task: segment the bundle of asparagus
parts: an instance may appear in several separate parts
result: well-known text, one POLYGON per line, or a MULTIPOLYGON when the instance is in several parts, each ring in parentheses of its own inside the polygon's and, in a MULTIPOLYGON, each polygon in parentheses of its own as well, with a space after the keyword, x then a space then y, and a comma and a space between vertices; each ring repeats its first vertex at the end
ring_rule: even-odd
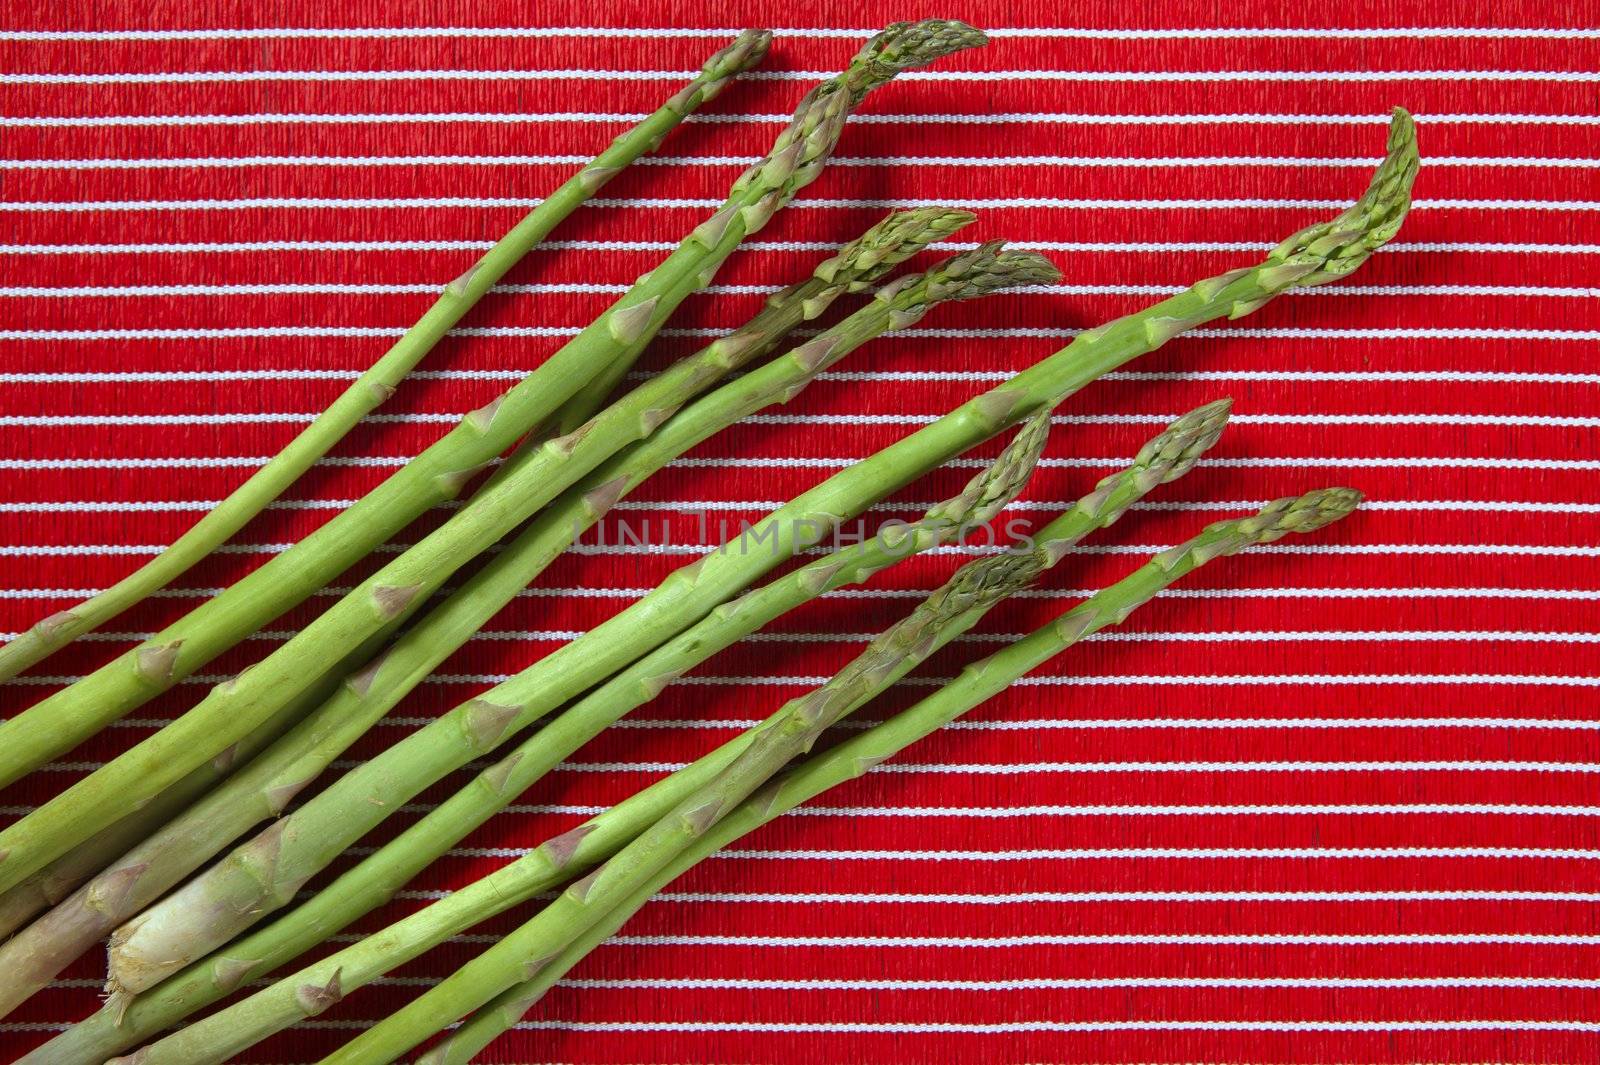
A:
MULTIPOLYGON (((844 73, 812 89, 768 155, 737 179, 725 204, 589 326, 504 395, 464 417, 457 427, 348 510, 149 642, 0 726, 0 784, 40 764, 178 679, 306 596, 424 510, 457 494, 496 455, 548 418, 586 382, 616 361, 630 362, 685 297, 709 284, 719 265, 821 171, 849 114, 870 92, 902 71, 983 41, 982 35, 960 23, 932 21, 891 27, 864 47, 844 73)), ((182 717, 0 833, 0 892, 80 843, 127 808, 137 807, 266 723, 362 642, 392 632, 452 574, 625 444, 650 434, 669 414, 716 377, 705 363, 676 365, 572 432, 544 442, 510 475, 479 493, 444 525, 364 581, 268 657, 220 685, 182 717)))
MULTIPOLYGON (((105 1061, 292 960, 373 908, 593 737, 705 659, 795 608, 989 522, 1026 484, 1056 407, 1077 389, 1205 321, 1248 314, 1283 292, 1343 277, 1395 234, 1407 209, 1418 159, 1409 115, 1396 110, 1384 161, 1355 206, 1282 242, 1261 263, 1201 281, 1177 296, 1078 335, 1066 348, 790 501, 578 639, 402 739, 290 809, 317 776, 626 494, 675 457, 760 408, 792 399, 818 374, 876 335, 914 323, 935 304, 1057 278, 1050 262, 991 243, 878 287, 895 265, 971 221, 965 212, 936 209, 895 213, 768 302, 752 321, 605 406, 607 397, 674 309, 822 169, 851 110, 898 72, 983 41, 962 23, 931 21, 893 25, 805 99, 767 157, 736 180, 726 203, 578 337, 339 517, 156 637, 0 728, 0 782, 14 779, 198 668, 309 594, 431 505, 455 495, 519 439, 523 442, 447 523, 363 582, 271 655, 211 692, 193 711, 0 833, 0 937, 0 1015, 111 931, 107 1007, 22 1060, 57 1065, 105 1061), (1016 437, 989 468, 921 519, 750 588, 817 537, 975 445, 1020 424, 1016 437), (262 929, 250 927, 289 905, 316 873, 426 786, 491 750, 499 760, 415 825, 262 929), (845 296, 878 288, 863 307, 768 363, 786 335, 845 296), (516 531, 487 564, 399 637, 393 635, 459 567, 516 531), (258 824, 273 822, 202 873, 194 873, 258 824)), ((831 681, 688 767, 454 895, 136 1053, 129 1063, 216 1061, 332 1003, 461 929, 586 873, 526 926, 329 1060, 386 1062, 457 1018, 479 1010, 428 1062, 465 1061, 671 878, 714 849, 963 713, 1087 633, 1113 623, 1190 569, 1220 554, 1325 524, 1354 507, 1356 495, 1335 489, 1273 504, 1255 518, 1216 524, 886 723, 824 754, 803 758, 828 727, 877 695, 1156 486, 1182 475, 1216 439, 1227 416, 1226 400, 1187 414, 1019 550, 969 565, 831 681)), ((238 528, 338 439, 550 227, 767 50, 767 34, 748 32, 708 62, 702 74, 521 222, 311 428, 169 552, 104 595, 40 624, 0 654, 0 676, 17 671, 166 582, 238 528)))
MULTIPOLYGON (((221 1061, 287 1025, 316 1013, 445 939, 566 880, 609 856, 601 871, 587 875, 536 920, 558 929, 556 948, 536 955, 543 959, 565 956, 589 926, 652 884, 623 917, 660 888, 652 877, 681 853, 695 851, 717 822, 831 724, 881 693, 932 653, 978 622, 998 601, 1033 582, 1090 531, 1110 524, 1149 489, 1182 476, 1216 440, 1228 413, 1225 400, 1190 413, 1144 447, 1128 469, 1103 480, 1090 495, 1030 538, 1029 550, 981 560, 965 567, 907 618, 878 638, 834 679, 697 762, 482 880, 224 1010, 121 1060, 143 1064, 221 1061), (581 918, 563 917, 557 908, 568 895, 582 904, 581 918)), ((1251 520, 1219 523, 1093 599, 1057 622, 1058 650, 1090 631, 1121 621, 1133 608, 1200 563, 1247 546, 1319 527, 1353 509, 1358 497, 1346 490, 1332 490, 1279 501, 1251 520)), ((826 572, 874 568, 903 545, 938 542, 950 516, 972 519, 971 499, 989 497, 1002 506, 1022 485, 1044 438, 1044 421, 1030 423, 991 469, 893 543, 840 551, 806 568, 826 572)), ((438 1008, 427 1002, 433 992, 336 1055, 337 1059, 388 1061, 447 1022, 428 1009, 456 1008, 458 1017, 499 991, 482 974, 488 954, 438 989, 442 1000, 453 983, 471 984, 478 1001, 438 1008), (411 1031, 403 1045, 394 1041, 415 1014, 434 1027, 411 1031)), ((512 937, 492 949, 524 960, 501 972, 521 973, 524 982, 542 968, 512 937)), ((1021 672, 1012 672, 995 688, 986 669, 975 667, 982 694, 957 703, 961 713, 1008 685, 1021 672)), ((1034 647, 1024 653, 1030 669, 1055 652, 1034 647)), ((519 993, 516 1013, 500 1012, 514 1021, 533 1003, 519 993)), ((781 580, 751 596, 769 596, 795 581, 781 580)), ((549 940, 530 928, 516 936, 549 940)))

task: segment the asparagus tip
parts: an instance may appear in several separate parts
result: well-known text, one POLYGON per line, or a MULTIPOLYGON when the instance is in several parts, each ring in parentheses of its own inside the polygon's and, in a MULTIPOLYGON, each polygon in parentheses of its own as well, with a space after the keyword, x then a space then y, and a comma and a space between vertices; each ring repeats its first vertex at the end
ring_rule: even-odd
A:
POLYGON ((1361 199, 1333 220, 1306 228, 1283 242, 1269 255, 1267 268, 1279 279, 1274 292, 1293 287, 1309 287, 1342 277, 1358 268, 1374 251, 1395 237, 1411 205, 1411 192, 1420 166, 1414 121, 1409 112, 1396 106, 1389 128, 1385 155, 1361 199))
POLYGON ((1157 473, 1156 483, 1168 483, 1188 473, 1203 454, 1215 445, 1227 424, 1232 405, 1232 398, 1224 397, 1194 409, 1174 421, 1142 446, 1132 465, 1157 473))
POLYGON ((929 509, 922 520, 940 523, 958 535, 965 527, 985 525, 1020 495, 1031 478, 1049 435, 1051 410, 1047 408, 1038 412, 1024 423, 999 456, 966 484, 959 494, 929 509))
POLYGON ((702 68, 707 77, 721 79, 752 69, 764 59, 769 50, 773 36, 772 31, 764 29, 745 29, 739 33, 731 43, 709 58, 702 68))
POLYGON ((1290 533, 1308 533, 1326 526, 1346 516, 1356 509, 1364 497, 1358 490, 1341 487, 1330 487, 1309 492, 1297 497, 1287 497, 1271 502, 1256 515, 1239 522, 1240 531, 1253 543, 1269 543, 1290 533))
POLYGON ((930 302, 973 299, 1004 288, 1053 284, 1060 280, 1061 272, 1050 260, 1036 253, 1006 250, 1003 241, 996 240, 984 243, 977 248, 953 257, 928 272, 930 302))
POLYGON ((891 24, 868 41, 851 64, 874 67, 876 76, 885 80, 902 71, 927 65, 943 57, 959 51, 988 44, 988 39, 981 30, 958 20, 927 19, 914 22, 899 22, 891 24))

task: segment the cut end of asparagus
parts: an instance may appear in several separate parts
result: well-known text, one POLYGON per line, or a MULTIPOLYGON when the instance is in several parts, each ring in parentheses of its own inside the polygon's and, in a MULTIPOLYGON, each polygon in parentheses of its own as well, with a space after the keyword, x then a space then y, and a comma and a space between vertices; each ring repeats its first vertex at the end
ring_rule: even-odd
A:
POLYGON ((1359 267, 1372 253, 1396 235, 1411 204, 1411 193, 1420 163, 1414 122, 1409 111, 1396 107, 1389 129, 1385 158, 1376 171, 1365 194, 1353 206, 1329 222, 1311 226, 1284 241, 1268 256, 1268 265, 1262 269, 1263 278, 1278 280, 1282 289, 1314 286, 1344 276, 1359 267))

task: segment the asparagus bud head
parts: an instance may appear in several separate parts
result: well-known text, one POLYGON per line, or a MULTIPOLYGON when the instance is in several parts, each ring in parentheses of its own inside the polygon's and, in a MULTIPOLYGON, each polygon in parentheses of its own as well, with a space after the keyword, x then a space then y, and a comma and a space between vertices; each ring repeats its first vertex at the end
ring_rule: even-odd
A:
POLYGON ((1309 492, 1301 496, 1278 499, 1269 504, 1254 516, 1234 523, 1239 533, 1248 538, 1251 545, 1272 542, 1290 533, 1302 534, 1312 532, 1344 517, 1357 508, 1363 498, 1362 493, 1348 488, 1334 487, 1309 492))
POLYGON ((1280 244, 1270 255, 1262 272, 1265 279, 1281 278, 1281 289, 1318 285, 1353 272, 1377 249, 1395 236, 1411 204, 1411 193, 1418 170, 1419 160, 1414 120, 1405 109, 1396 107, 1389 129, 1385 156, 1361 199, 1334 219, 1303 229, 1280 244))
POLYGON ((908 275, 886 285, 875 294, 875 298, 889 304, 904 321, 896 324, 901 327, 919 318, 933 304, 946 301, 975 299, 1002 289, 1037 284, 1052 284, 1060 279, 1060 272, 1049 260, 1035 253, 1005 250, 1003 241, 996 240, 941 262, 920 275, 908 275))
POLYGON ((916 22, 900 22, 892 24, 869 40, 851 62, 846 78, 855 97, 852 107, 868 92, 903 71, 927 65, 943 57, 965 49, 986 45, 987 39, 983 32, 965 23, 954 20, 929 19, 916 22))
MULTIPOLYGON (((1231 410, 1232 398, 1224 398, 1204 405, 1185 414, 1143 445, 1133 461, 1132 468, 1152 486, 1173 481, 1187 474, 1203 454, 1216 443, 1227 423, 1231 410)), ((1101 482, 1102 485, 1119 475, 1113 475, 1101 482)))
POLYGON ((927 522, 943 522, 955 527, 987 524, 1020 494, 1031 477, 1048 438, 1050 426, 1050 411, 1042 411, 1025 422, 995 461, 971 479, 959 494, 932 507, 923 518, 927 522))
POLYGON ((770 47, 773 35, 771 31, 746 29, 737 36, 734 41, 708 59, 703 66, 703 75, 714 84, 707 86, 707 99, 719 91, 728 80, 739 74, 754 68, 764 59, 770 47))
POLYGON ((1233 554, 1250 547, 1274 541, 1290 533, 1308 533, 1321 528, 1351 513, 1361 502, 1362 494, 1352 489, 1335 487, 1312 491, 1298 497, 1288 497, 1275 500, 1251 517, 1213 523, 1191 540, 1154 556, 1151 562, 1172 574, 1180 574, 1220 556, 1233 554))
POLYGON ((871 39, 840 75, 817 86, 802 100, 788 128, 777 138, 769 155, 746 171, 734 185, 733 196, 746 201, 741 211, 747 235, 761 228, 775 211, 815 178, 835 148, 848 114, 872 91, 905 70, 923 66, 956 51, 987 42, 982 33, 960 22, 925 20, 917 23, 896 23, 871 39))
POLYGON ((818 266, 813 275, 822 280, 843 284, 845 291, 855 293, 864 291, 896 265, 911 257, 931 243, 944 239, 975 221, 976 216, 968 211, 939 207, 931 207, 892 213, 859 237, 843 246, 838 254, 818 266))

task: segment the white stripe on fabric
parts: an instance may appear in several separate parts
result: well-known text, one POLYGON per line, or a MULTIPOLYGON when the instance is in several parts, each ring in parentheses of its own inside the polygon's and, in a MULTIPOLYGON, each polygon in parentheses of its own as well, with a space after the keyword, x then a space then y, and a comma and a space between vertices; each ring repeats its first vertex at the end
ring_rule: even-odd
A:
MULTIPOLYGON (((301 112, 231 114, 65 115, 0 116, 0 128, 85 128, 349 124, 575 124, 579 123, 634 124, 650 117, 640 112, 301 112)), ((1280 125, 1387 125, 1392 117, 1386 111, 1363 114, 1210 113, 1138 114, 1115 113, 997 112, 987 113, 852 114, 851 124, 978 125, 1017 124, 1064 125, 1163 126, 1280 125)), ((1480 113, 1415 113, 1417 123, 1429 125, 1530 125, 1575 126, 1600 125, 1600 115, 1576 114, 1480 113)), ((793 118, 790 114, 750 114, 689 115, 688 123, 785 125, 793 118)))
MULTIPOLYGON (((732 28, 583 26, 573 27, 475 27, 453 26, 411 27, 304 27, 198 28, 190 29, 0 30, 0 40, 31 41, 161 41, 190 40, 414 39, 423 38, 469 39, 524 38, 630 39, 713 38, 732 37, 741 31, 732 28)), ((1023 27, 985 29, 989 38, 1060 39, 1120 41, 1282 39, 1399 40, 1431 39, 1548 40, 1584 40, 1600 38, 1600 30, 1581 28, 1440 26, 1395 28, 1316 27, 1294 28, 1234 27, 1155 28, 1023 27)), ((774 29, 776 37, 804 39, 868 38, 878 30, 865 28, 807 27, 774 29)))
MULTIPOLYGON (((1537 69, 1264 70, 1115 70, 1031 69, 988 71, 908 70, 898 76, 903 81, 999 83, 1186 84, 1311 83, 1316 84, 1420 82, 1538 82, 1558 84, 1587 84, 1600 81, 1600 71, 1537 69)), ((686 81, 700 73, 696 70, 645 69, 523 68, 501 69, 464 68, 397 68, 356 70, 294 69, 128 72, 16 72, 3 75, 10 84, 97 85, 203 84, 281 82, 327 83, 411 81, 568 82, 686 81)), ((756 71, 739 74, 740 80, 816 82, 836 76, 837 70, 756 71)))
MULTIPOLYGON (((434 284, 352 284, 319 282, 311 283, 188 284, 108 286, 0 286, 0 297, 66 299, 74 298, 336 294, 437 294, 442 287, 434 284)), ((1600 287, 1516 285, 1344 285, 1289 289, 1288 296, 1522 296, 1536 298, 1600 298, 1600 287)), ((1012 295, 1125 295, 1170 296, 1184 292, 1183 286, 1167 285, 1056 284, 1011 287, 1005 291, 1012 295)), ((545 283, 494 285, 489 291, 499 294, 625 294, 631 286, 624 283, 545 283)), ((698 291, 697 295, 766 295, 780 291, 781 285, 712 285, 698 291)))
MULTIPOLYGON (((0 246, 0 254, 164 254, 311 251, 482 251, 494 246, 489 240, 270 240, 266 241, 56 244, 32 243, 0 246)), ((1189 241, 1185 242, 1110 242, 1020 241, 1008 245, 1015 249, 1087 253, 1264 252, 1273 246, 1264 242, 1189 241)), ((1460 241, 1399 242, 1378 249, 1378 254, 1412 252, 1507 254, 1600 254, 1600 244, 1460 241)), ((626 241, 558 240, 534 245, 541 250, 669 251, 677 245, 663 241, 626 241)), ((745 251, 836 252, 841 245, 828 242, 776 242, 754 241, 741 246, 745 251)), ((939 242, 928 246, 935 251, 968 250, 974 245, 957 242, 939 242)))
MULTIPOLYGON (((272 166, 319 167, 516 166, 583 166, 592 156, 565 154, 500 155, 421 154, 417 155, 298 155, 44 158, 0 159, 0 170, 51 170, 250 169, 272 166)), ((1371 169, 1383 161, 1379 157, 1221 156, 912 156, 834 156, 828 165, 848 168, 923 167, 1051 167, 1084 169, 1123 168, 1319 167, 1371 169)), ((1542 169, 1591 169, 1600 167, 1600 160, 1584 157, 1511 156, 1437 156, 1429 158, 1429 166, 1449 168, 1542 169)), ((706 156, 642 156, 632 166, 743 168, 762 160, 760 156, 706 156)))
MULTIPOLYGON (((544 201, 535 197, 457 197, 391 198, 253 197, 225 199, 62 201, 0 201, 0 212, 195 211, 224 211, 275 208, 313 209, 534 208, 544 201)), ((1191 199, 1118 199, 1017 197, 978 199, 851 199, 809 198, 795 201, 789 209, 904 209, 918 207, 955 207, 976 209, 1039 208, 1102 210, 1342 209, 1349 206, 1348 200, 1243 198, 1191 199)), ((1412 212, 1442 209, 1485 210, 1527 210, 1561 212, 1600 210, 1600 201, 1537 199, 1474 199, 1442 198, 1413 200, 1412 212)), ((725 201, 707 198, 595 198, 586 201, 588 206, 639 209, 717 209, 725 201)))

